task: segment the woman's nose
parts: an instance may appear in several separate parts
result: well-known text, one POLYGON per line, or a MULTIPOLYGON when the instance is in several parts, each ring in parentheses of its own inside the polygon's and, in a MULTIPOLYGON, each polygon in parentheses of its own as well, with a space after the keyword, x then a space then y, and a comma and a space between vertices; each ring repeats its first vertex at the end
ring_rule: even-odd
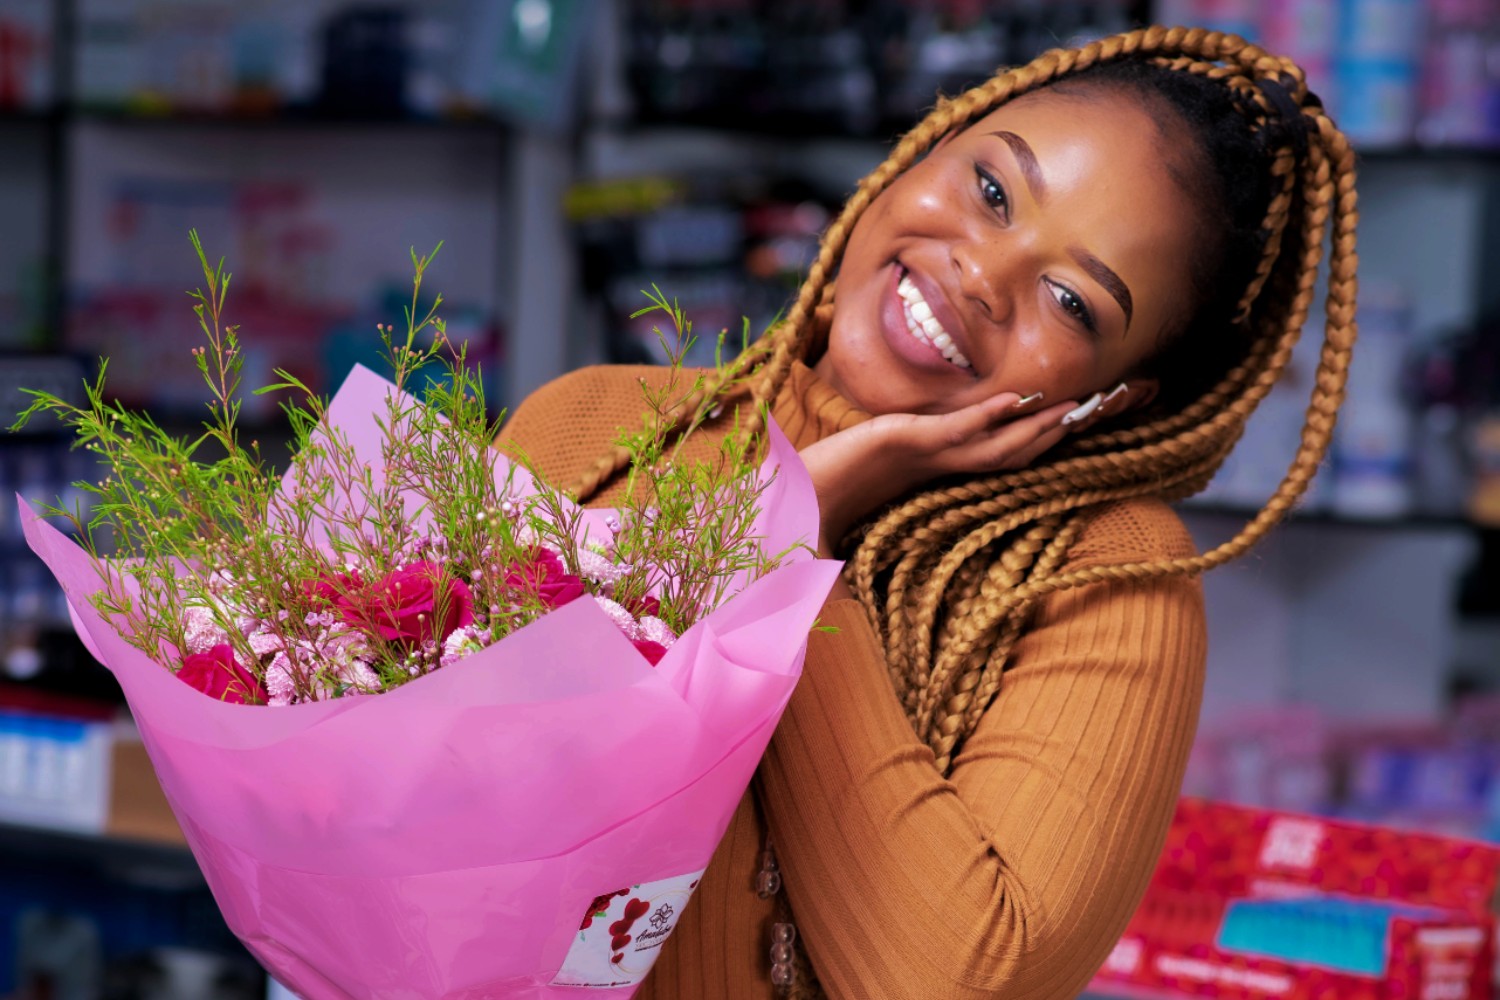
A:
POLYGON ((1005 288, 1004 270, 996 259, 995 248, 982 244, 964 242, 953 244, 949 255, 956 274, 959 291, 966 301, 980 313, 983 318, 992 322, 1002 322, 1010 313, 1010 297, 1005 288))

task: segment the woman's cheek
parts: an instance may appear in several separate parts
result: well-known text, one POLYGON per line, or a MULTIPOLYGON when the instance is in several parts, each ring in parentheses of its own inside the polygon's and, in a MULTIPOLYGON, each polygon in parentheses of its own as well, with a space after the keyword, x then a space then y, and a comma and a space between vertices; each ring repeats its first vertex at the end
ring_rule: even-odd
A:
POLYGON ((910 213, 915 223, 930 222, 942 219, 954 209, 950 199, 944 197, 942 192, 934 184, 926 184, 917 187, 913 196, 909 199, 910 213))
POLYGON ((1016 384, 1014 391, 1045 393, 1049 399, 1060 401, 1084 391, 1091 382, 1090 376, 1093 366, 1091 354, 1083 344, 1059 343, 1058 338, 1044 334, 1032 334, 1021 339, 1016 357, 1017 363, 1008 375, 1016 384))

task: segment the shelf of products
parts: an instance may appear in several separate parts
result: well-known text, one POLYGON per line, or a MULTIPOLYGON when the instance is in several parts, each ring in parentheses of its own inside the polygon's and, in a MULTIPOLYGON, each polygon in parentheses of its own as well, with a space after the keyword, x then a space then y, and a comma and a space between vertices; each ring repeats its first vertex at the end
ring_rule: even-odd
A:
POLYGON ((291 129, 299 128, 337 130, 379 127, 396 127, 417 130, 451 130, 506 131, 514 128, 514 123, 488 115, 421 116, 383 113, 363 116, 343 112, 329 113, 315 111, 300 113, 285 111, 264 115, 176 112, 153 114, 66 108, 54 113, 63 120, 121 127, 147 127, 180 126, 184 128, 291 129))
MULTIPOLYGON (((773 3, 739 9, 627 3, 623 35, 625 91, 584 122, 576 233, 599 360, 659 360, 649 322, 631 319, 646 277, 681 300, 699 330, 758 331, 786 299, 814 252, 819 221, 797 230, 797 220, 829 219, 858 178, 881 161, 895 136, 916 120, 938 85, 948 94, 988 76, 997 63, 1022 61, 1038 50, 1151 19, 1232 30, 1305 62, 1314 86, 1360 148, 1362 195, 1361 349, 1333 455, 1295 519, 1304 524, 1440 531, 1494 519, 1482 480, 1491 461, 1495 333, 1481 321, 1485 237, 1475 221, 1492 209, 1500 153, 1500 75, 1469 57, 1496 46, 1489 0, 1383 0, 1338 4, 1292 0, 1272 5, 1165 0, 1154 4, 1084 3, 1053 11, 1033 4, 825 5, 805 16, 773 3), (830 94, 869 94, 879 113, 848 121, 818 103, 830 94), (817 74, 790 69, 814 52, 826 55, 817 74), (773 25, 795 42, 765 44, 773 25)), ((1241 447, 1193 509, 1249 516, 1274 489, 1292 453, 1315 358, 1303 351, 1289 379, 1260 408, 1241 447)))
MULTIPOLYGON (((737 119, 720 115, 697 125, 677 121, 659 121, 633 118, 597 119, 589 123, 591 133, 616 136, 628 142, 697 135, 724 142, 772 143, 820 147, 854 144, 870 153, 884 155, 899 136, 919 119, 915 112, 912 117, 891 124, 888 130, 875 134, 843 133, 813 126, 758 118, 737 119)), ((1421 144, 1414 142, 1395 145, 1358 145, 1357 160, 1362 163, 1422 162, 1486 163, 1500 161, 1500 142, 1481 144, 1472 141, 1464 143, 1421 144)))
MULTIPOLYGON (((515 3, 360 5, 343 0, 177 3, 154 0, 5 0, 0 6, 0 306, 0 426, 26 405, 18 386, 78 390, 100 354, 112 355, 110 390, 186 433, 194 429, 201 392, 186 347, 197 340, 185 291, 202 284, 186 235, 193 227, 235 275, 229 318, 246 329, 247 382, 264 381, 273 366, 289 367, 325 389, 355 363, 375 363, 374 323, 398 321, 411 290, 407 248, 445 243, 426 288, 444 292, 450 337, 466 340, 498 390, 508 382, 504 334, 514 293, 507 262, 518 243, 512 166, 537 126, 565 118, 573 63, 582 27, 578 6, 559 2, 545 37, 520 37, 506 30, 515 3)), ((92 460, 49 426, 0 440, 0 991, 2 995, 264 997, 266 977, 227 930, 123 714, 120 690, 77 640, 62 596, 21 541, 13 497, 87 499, 70 484, 97 476, 92 460)), ((247 402, 245 425, 265 443, 286 432, 268 397, 247 402)))
POLYGON ((907 127, 939 92, 951 94, 988 77, 996 66, 1017 64, 1048 47, 1065 46, 1141 23, 1186 24, 1232 32, 1294 59, 1306 69, 1310 83, 1358 144, 1369 147, 1427 146, 1492 148, 1500 143, 1494 96, 1500 85, 1490 54, 1497 42, 1495 8, 1488 0, 1284 0, 1272 5, 1220 0, 1157 0, 1152 4, 1110 0, 1054 5, 1018 1, 1006 3, 825 3, 811 9, 792 3, 674 5, 641 3, 627 5, 624 57, 638 121, 704 124, 785 135, 887 135, 907 127))
POLYGON ((139 738, 122 713, 93 698, 41 690, 27 684, 0 683, 0 915, 11 932, 0 936, 0 982, 26 996, 122 997, 144 995, 133 991, 168 988, 162 980, 188 968, 212 971, 194 997, 208 995, 207 979, 220 980, 211 994, 220 1000, 264 995, 264 974, 229 931, 176 824, 139 738))
MULTIPOLYGON (((274 168, 262 158, 247 171, 200 154, 225 131, 242 132, 247 143, 337 131, 357 145, 369 131, 365 162, 395 157, 388 182, 405 195, 431 189, 501 203, 507 199, 505 159, 516 130, 565 118, 584 21, 575 5, 555 2, 542 29, 516 32, 516 3, 462 5, 396 4, 376 9, 340 0, 294 3, 279 0, 248 6, 220 0, 185 6, 161 0, 16 0, 0 12, 0 129, 42 128, 44 137, 28 175, 57 181, 35 201, 49 206, 41 223, 19 225, 39 240, 0 253, 0 348, 95 352, 94 339, 79 326, 139 322, 149 302, 116 303, 99 317, 100 254, 91 247, 131 225, 139 206, 133 198, 84 207, 91 186, 119 187, 175 168, 178 186, 215 171, 237 204, 268 205, 267 192, 244 190, 244 177, 276 172, 290 182, 319 174, 319 155, 289 146, 274 168), (128 168, 100 168, 114 151, 87 145, 100 132, 127 137, 136 130, 164 136, 156 162, 137 156, 128 168), (108 214, 111 228, 95 233, 78 223, 108 214), (468 178, 457 181, 443 165, 472 163, 468 178), (428 136, 451 147, 418 152, 428 136), (4 309, 11 298, 27 304, 25 313, 4 309)), ((337 182, 371 172, 347 163, 305 192, 301 213, 318 233, 284 216, 268 221, 274 232, 233 232, 228 256, 242 277, 246 242, 292 260, 313 283, 351 251, 327 241, 337 235, 337 182), (323 259, 307 259, 308 243, 322 240, 323 259)), ((447 286, 460 336, 466 332, 500 384, 498 317, 494 288, 505 285, 494 247, 464 246, 463 233, 481 231, 491 242, 507 234, 507 221, 471 207, 461 225, 437 216, 451 247, 438 271, 477 256, 490 273, 455 293, 447 286)), ((372 325, 390 298, 377 286, 353 301, 332 301, 316 321, 321 328, 347 322, 372 325)), ((418 233, 395 231, 381 237, 397 266, 407 244, 428 239, 418 233)), ((184 230, 170 247, 157 247, 158 260, 188 262, 184 230)), ((118 257, 140 258, 145 247, 121 247, 113 240, 118 257)), ((223 233, 204 233, 210 249, 224 246, 223 233)), ((184 214, 212 215, 217 209, 187 205, 184 214)), ((164 276, 162 291, 181 292, 174 276, 164 276)), ((257 160, 253 150, 229 159, 257 160)))

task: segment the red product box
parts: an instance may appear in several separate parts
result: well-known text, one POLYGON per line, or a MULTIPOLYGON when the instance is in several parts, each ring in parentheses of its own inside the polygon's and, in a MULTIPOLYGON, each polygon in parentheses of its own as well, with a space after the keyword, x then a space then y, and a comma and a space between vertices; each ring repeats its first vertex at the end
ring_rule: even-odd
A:
POLYGON ((1095 988, 1108 992, 1263 1000, 1491 1000, 1497 890, 1500 886, 1500 847, 1465 840, 1184 798, 1180 803, 1145 899, 1095 981, 1095 988))

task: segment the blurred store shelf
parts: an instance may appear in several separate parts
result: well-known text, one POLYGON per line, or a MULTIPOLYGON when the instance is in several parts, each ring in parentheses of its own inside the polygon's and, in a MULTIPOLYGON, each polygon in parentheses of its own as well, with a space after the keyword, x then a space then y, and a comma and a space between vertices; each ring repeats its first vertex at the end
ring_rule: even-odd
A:
POLYGON ((266 115, 207 112, 169 111, 159 113, 137 112, 122 110, 79 108, 60 111, 56 116, 62 120, 121 127, 150 126, 264 128, 342 129, 376 127, 398 127, 415 129, 505 131, 514 129, 514 123, 488 115, 439 116, 383 114, 359 115, 312 110, 302 113, 285 110, 266 115))
MULTIPOLYGON (((887 152, 914 121, 874 134, 842 132, 810 123, 756 116, 740 118, 715 115, 701 121, 619 117, 594 120, 589 123, 589 131, 642 141, 658 140, 664 137, 694 135, 709 141, 738 141, 753 143, 772 141, 822 145, 840 145, 857 144, 887 152)), ((1363 161, 1500 161, 1500 145, 1443 144, 1433 145, 1407 143, 1396 145, 1356 145, 1356 156, 1363 161)))
MULTIPOLYGON (((1405 530, 1414 531, 1467 531, 1476 527, 1472 521, 1458 514, 1415 512, 1390 517, 1358 516, 1324 508, 1295 508, 1286 516, 1286 524, 1325 526, 1336 528, 1405 530)), ((1179 504, 1178 509, 1186 515, 1222 519, 1249 520, 1259 513, 1260 508, 1246 504, 1237 504, 1208 500, 1190 499, 1179 504)))
POLYGON ((174 888, 195 888, 206 884, 197 863, 183 842, 84 833, 0 822, 0 853, 10 860, 33 859, 40 863, 100 871, 135 882, 168 883, 174 888))
POLYGON ((1500 146, 1444 145, 1404 145, 1389 147, 1356 147, 1357 160, 1364 162, 1386 162, 1397 163, 1412 162, 1447 163, 1463 162, 1500 163, 1500 146))
POLYGON ((0 126, 19 125, 32 126, 50 124, 58 118, 60 113, 52 110, 38 109, 17 110, 13 109, 0 109, 0 126))

